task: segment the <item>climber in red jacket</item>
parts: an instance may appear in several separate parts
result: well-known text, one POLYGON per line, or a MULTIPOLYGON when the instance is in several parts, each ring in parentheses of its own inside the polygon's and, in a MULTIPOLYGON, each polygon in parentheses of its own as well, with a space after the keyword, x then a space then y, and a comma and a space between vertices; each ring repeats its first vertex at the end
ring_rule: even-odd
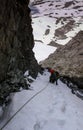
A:
POLYGON ((58 81, 57 83, 59 77, 59 73, 56 71, 52 69, 49 69, 50 74, 51 73, 49 82, 54 83, 55 81, 57 86, 58 85, 58 81))

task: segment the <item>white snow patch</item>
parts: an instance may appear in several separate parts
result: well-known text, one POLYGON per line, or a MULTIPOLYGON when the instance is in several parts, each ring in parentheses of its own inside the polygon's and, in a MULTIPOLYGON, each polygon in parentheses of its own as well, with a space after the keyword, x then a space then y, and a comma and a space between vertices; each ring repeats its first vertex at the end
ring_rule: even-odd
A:
POLYGON ((29 75, 29 71, 27 70, 24 74, 24 76, 28 76, 29 75))
POLYGON ((36 43, 34 48, 33 49, 33 50, 35 54, 35 56, 38 62, 39 62, 45 59, 49 56, 49 54, 53 53, 56 49, 56 47, 54 47, 40 43, 36 43))

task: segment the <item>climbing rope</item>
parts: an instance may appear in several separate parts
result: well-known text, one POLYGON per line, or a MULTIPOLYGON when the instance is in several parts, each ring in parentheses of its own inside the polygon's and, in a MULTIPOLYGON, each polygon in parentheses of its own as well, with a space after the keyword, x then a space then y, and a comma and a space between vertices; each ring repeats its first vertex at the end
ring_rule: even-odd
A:
POLYGON ((28 100, 18 109, 19 110, 15 112, 13 116, 12 114, 12 118, 11 116, 10 118, 0 129, 0 130, 4 130, 2 129, 5 128, 10 121, 23 109, 31 100, 43 91, 47 88, 49 83, 47 83, 47 85, 45 87, 35 94, 28 100))

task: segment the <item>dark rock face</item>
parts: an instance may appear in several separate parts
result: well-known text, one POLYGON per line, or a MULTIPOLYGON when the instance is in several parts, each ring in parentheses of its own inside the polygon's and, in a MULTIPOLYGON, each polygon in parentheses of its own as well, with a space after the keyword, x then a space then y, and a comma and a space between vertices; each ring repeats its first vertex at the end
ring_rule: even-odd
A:
POLYGON ((75 95, 83 100, 83 77, 81 78, 73 77, 71 78, 67 76, 64 76, 60 77, 60 80, 68 86, 71 90, 72 94, 76 94, 75 95))
MULTIPOLYGON (((31 19, 30 14, 30 9, 28 8, 29 0, 0 0, 0 84, 1 82, 0 91, 3 83, 3 87, 8 85, 11 84, 12 80, 16 77, 16 83, 19 84, 19 83, 22 79, 22 77, 23 73, 27 70, 29 70, 29 74, 33 76, 34 77, 36 77, 39 70, 39 65, 38 65, 36 60, 35 60, 33 51, 32 50, 34 46, 34 41, 32 33, 31 19), (18 78, 18 82, 17 80, 18 78)), ((23 85, 23 82, 22 83, 23 85)), ((12 85, 11 86, 12 88, 12 85)))
POLYGON ((28 6, 29 0, 4 0, 0 0, 0 81, 4 79, 8 71, 18 69, 22 70, 23 72, 27 70, 27 69, 31 70, 31 74, 33 69, 33 76, 36 76, 37 74, 36 68, 37 70, 38 66, 38 65, 34 57, 34 55, 32 51, 32 49, 34 45, 33 37, 32 32, 31 22, 30 13, 30 9, 26 6, 28 6), (36 69, 34 69, 35 67, 36 69))
POLYGON ((72 87, 77 86, 77 90, 78 88, 83 90, 83 77, 79 78, 80 77, 73 77, 63 76, 62 75, 61 80, 65 83, 70 87, 72 88, 72 87), (71 83, 72 83, 72 84, 71 85, 71 83), (73 86, 72 85, 73 83, 73 86))

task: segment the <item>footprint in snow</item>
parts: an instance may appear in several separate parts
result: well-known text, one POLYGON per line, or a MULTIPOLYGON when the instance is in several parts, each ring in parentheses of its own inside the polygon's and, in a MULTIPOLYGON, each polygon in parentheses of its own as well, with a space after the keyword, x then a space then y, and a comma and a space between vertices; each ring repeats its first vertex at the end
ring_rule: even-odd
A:
POLYGON ((64 114, 66 111, 66 103, 64 102, 61 107, 61 110, 64 114))
POLYGON ((38 121, 34 126, 34 130, 42 130, 42 129, 46 123, 48 121, 44 120, 42 121, 38 121))
POLYGON ((64 114, 66 110, 66 106, 64 105, 62 105, 61 110, 64 114))
POLYGON ((34 126, 34 130, 41 130, 40 125, 40 123, 36 123, 34 126))

